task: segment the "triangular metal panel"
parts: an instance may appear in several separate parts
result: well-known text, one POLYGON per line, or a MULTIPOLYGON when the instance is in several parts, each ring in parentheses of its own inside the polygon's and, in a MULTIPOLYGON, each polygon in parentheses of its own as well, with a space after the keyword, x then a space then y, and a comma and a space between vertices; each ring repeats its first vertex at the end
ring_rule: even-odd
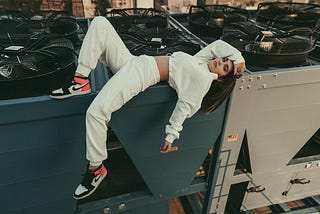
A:
POLYGON ((308 162, 319 159, 320 157, 320 128, 319 128, 308 141, 304 144, 290 161, 288 164, 288 165, 297 164, 301 163, 308 162))
POLYGON ((168 122, 176 103, 176 96, 172 89, 167 86, 158 86, 146 91, 132 100, 121 109, 113 114, 111 122, 112 128, 145 181, 152 193, 158 197, 172 197, 187 191, 197 171, 206 157, 210 148, 213 146, 222 130, 226 103, 223 103, 212 115, 206 115, 204 112, 200 111, 191 118, 186 120, 184 124, 184 128, 180 135, 180 139, 175 141, 174 146, 178 146, 178 150, 167 154, 160 153, 160 149, 165 137, 165 126, 168 122))
POLYGON ((251 165, 250 154, 248 145, 247 134, 245 130, 245 132, 242 141, 238 157, 236 164, 236 169, 235 167, 234 175, 245 173, 252 173, 251 165))

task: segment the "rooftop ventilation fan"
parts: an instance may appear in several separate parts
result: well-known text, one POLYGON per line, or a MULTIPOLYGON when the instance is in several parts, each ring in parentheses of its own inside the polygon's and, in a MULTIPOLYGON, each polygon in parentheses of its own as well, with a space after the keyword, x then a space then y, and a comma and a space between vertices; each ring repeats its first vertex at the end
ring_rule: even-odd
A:
POLYGON ((284 29, 286 28, 303 27, 308 27, 312 29, 316 28, 319 23, 320 15, 320 5, 314 4, 301 3, 295 2, 296 3, 290 2, 265 2, 259 4, 257 9, 256 16, 256 21, 266 23, 271 26, 284 29))
POLYGON ((0 100, 41 95, 50 93, 53 90, 61 87, 71 81, 76 67, 74 50, 71 41, 58 35, 36 34, 32 34, 28 36, 25 34, 11 34, 0 34, 0 100))
POLYGON ((168 26, 168 19, 167 15, 163 12, 152 8, 127 8, 123 9, 114 9, 107 13, 106 15, 108 19, 112 24, 115 28, 117 32, 124 32, 128 31, 131 27, 150 28, 167 28, 168 26))
POLYGON ((123 41, 132 54, 137 55, 145 54, 154 56, 159 55, 165 55, 170 54, 176 51, 184 51, 190 54, 194 54, 200 50, 200 45, 192 42, 185 33, 180 30, 169 27, 167 15, 164 12, 150 8, 151 9, 139 8, 130 8, 126 9, 114 9, 106 15, 108 19, 113 25, 123 41))
POLYGON ((37 13, 28 13, 25 11, 7 11, 3 13, 0 19, 0 34, 14 33, 18 33, 22 34, 27 33, 29 34, 34 33, 47 33, 58 34, 63 36, 71 40, 75 46, 79 41, 77 34, 79 27, 75 18, 66 16, 63 17, 64 11, 40 11, 37 13))
POLYGON ((247 21, 249 17, 249 13, 247 10, 235 7, 224 5, 206 5, 202 6, 191 6, 189 10, 188 20, 189 26, 190 31, 199 36, 215 37, 216 38, 220 37, 222 33, 223 27, 227 24, 236 22, 247 21))
POLYGON ((314 49, 317 36, 314 33, 310 28, 302 27, 293 29, 289 31, 285 31, 274 29, 266 29, 252 22, 239 22, 225 28, 223 32, 222 39, 228 42, 242 52, 247 64, 256 65, 271 65, 275 66, 286 65, 294 65, 304 63, 309 53, 314 49))
POLYGON ((185 35, 178 29, 169 28, 153 30, 147 29, 135 28, 131 28, 128 32, 124 33, 120 33, 120 36, 132 54, 137 55, 145 54, 154 56, 159 55, 168 55, 174 52, 179 51, 183 51, 188 54, 193 55, 198 52, 201 48, 199 44, 194 43, 187 39, 185 35))

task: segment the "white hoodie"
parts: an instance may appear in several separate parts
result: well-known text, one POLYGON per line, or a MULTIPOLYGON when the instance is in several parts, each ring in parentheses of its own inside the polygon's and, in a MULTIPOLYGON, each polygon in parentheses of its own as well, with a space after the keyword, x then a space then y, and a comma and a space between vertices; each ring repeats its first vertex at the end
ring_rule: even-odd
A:
POLYGON ((218 75, 209 71, 208 62, 214 58, 221 58, 226 57, 236 64, 244 62, 244 58, 242 57, 241 52, 227 43, 221 40, 217 40, 208 45, 193 56, 182 52, 176 52, 172 54, 169 60, 169 85, 177 91, 178 99, 175 108, 169 120, 169 125, 166 126, 166 136, 165 140, 171 143, 176 139, 179 139, 179 133, 183 128, 182 123, 188 118, 192 116, 200 109, 203 97, 205 96, 209 89, 213 80, 217 79, 218 75))

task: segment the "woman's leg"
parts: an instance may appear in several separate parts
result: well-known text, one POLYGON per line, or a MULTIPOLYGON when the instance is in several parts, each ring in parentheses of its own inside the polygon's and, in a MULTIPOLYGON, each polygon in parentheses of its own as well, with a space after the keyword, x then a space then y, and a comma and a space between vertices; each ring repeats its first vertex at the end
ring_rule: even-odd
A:
POLYGON ((115 74, 105 85, 88 108, 86 116, 86 143, 87 149, 86 156, 89 162, 89 167, 85 174, 83 181, 79 184, 74 193, 74 199, 82 199, 92 194, 102 181, 107 173, 105 168, 101 162, 107 158, 107 124, 111 118, 111 114, 122 106, 133 97, 150 86, 155 84, 160 81, 160 76, 156 61, 152 56, 132 56, 122 42, 110 23, 100 16, 92 22, 92 27, 85 40, 79 59, 79 73, 87 77, 91 69, 95 67, 99 57, 112 69, 115 74), (108 32, 101 33, 100 28, 106 28, 108 32), (95 47, 96 39, 100 44, 95 47), (101 39, 108 35, 106 40, 101 39), (98 40, 95 36, 99 36, 98 40))
POLYGON ((107 173, 102 161, 107 158, 107 149, 106 145, 107 139, 107 123, 110 121, 112 112, 117 110, 133 97, 150 86, 155 84, 160 81, 160 76, 155 59, 151 56, 144 56, 135 57, 120 69, 105 85, 96 97, 88 109, 86 117, 86 134, 87 152, 86 156, 89 161, 89 167, 86 172, 82 182, 78 186, 75 191, 73 197, 76 199, 81 199, 91 195, 103 180, 107 173))
POLYGON ((71 84, 63 88, 58 89, 51 92, 51 97, 55 99, 62 99, 77 95, 81 95, 86 94, 91 92, 91 89, 89 81, 87 78, 92 70, 96 67, 98 61, 100 61, 107 65, 111 70, 115 73, 122 67, 126 64, 134 57, 129 51, 124 44, 112 25, 106 18, 102 17, 95 17, 91 23, 84 39, 80 52, 78 60, 78 66, 76 70, 75 78, 71 84))
POLYGON ((79 55, 78 62, 78 66, 76 72, 77 73, 82 75, 88 77, 91 71, 96 67, 98 60, 100 60, 104 63, 115 73, 129 61, 133 56, 127 48, 112 25, 106 18, 100 16, 93 19, 87 32, 82 45, 79 55))
POLYGON ((91 166, 99 166, 103 160, 107 159, 107 150, 106 146, 107 136, 107 123, 110 121, 112 112, 117 110, 133 97, 150 86, 155 84, 160 81, 160 77, 157 65, 154 58, 150 56, 140 56, 134 58, 110 79, 102 89, 87 110, 86 121, 86 128, 87 158, 89 161, 91 166))

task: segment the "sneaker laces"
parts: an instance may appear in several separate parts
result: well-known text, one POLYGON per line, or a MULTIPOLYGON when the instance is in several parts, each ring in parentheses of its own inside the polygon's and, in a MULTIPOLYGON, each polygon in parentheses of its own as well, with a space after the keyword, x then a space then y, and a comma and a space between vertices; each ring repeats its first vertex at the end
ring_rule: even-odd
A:
MULTIPOLYGON (((86 184, 91 184, 92 181, 95 176, 95 172, 99 170, 101 170, 102 166, 102 164, 98 167, 93 171, 92 171, 88 169, 86 171, 84 174, 81 175, 84 176, 84 177, 81 183, 84 186, 88 185, 86 184)), ((87 167, 89 167, 88 165, 87 167)))
POLYGON ((87 78, 75 77, 71 82, 70 84, 63 88, 66 89, 67 89, 71 87, 72 86, 79 85, 88 84, 89 82, 89 80, 87 78))
POLYGON ((81 83, 74 80, 72 81, 70 86, 77 85, 82 85, 86 83, 81 83))
POLYGON ((89 79, 85 77, 81 77, 75 76, 73 80, 72 81, 73 84, 85 84, 89 82, 89 79))
POLYGON ((84 177, 81 183, 83 186, 87 186, 87 184, 90 184, 92 180, 95 176, 94 175, 94 171, 90 171, 89 169, 83 174, 81 175, 84 176, 84 177))

